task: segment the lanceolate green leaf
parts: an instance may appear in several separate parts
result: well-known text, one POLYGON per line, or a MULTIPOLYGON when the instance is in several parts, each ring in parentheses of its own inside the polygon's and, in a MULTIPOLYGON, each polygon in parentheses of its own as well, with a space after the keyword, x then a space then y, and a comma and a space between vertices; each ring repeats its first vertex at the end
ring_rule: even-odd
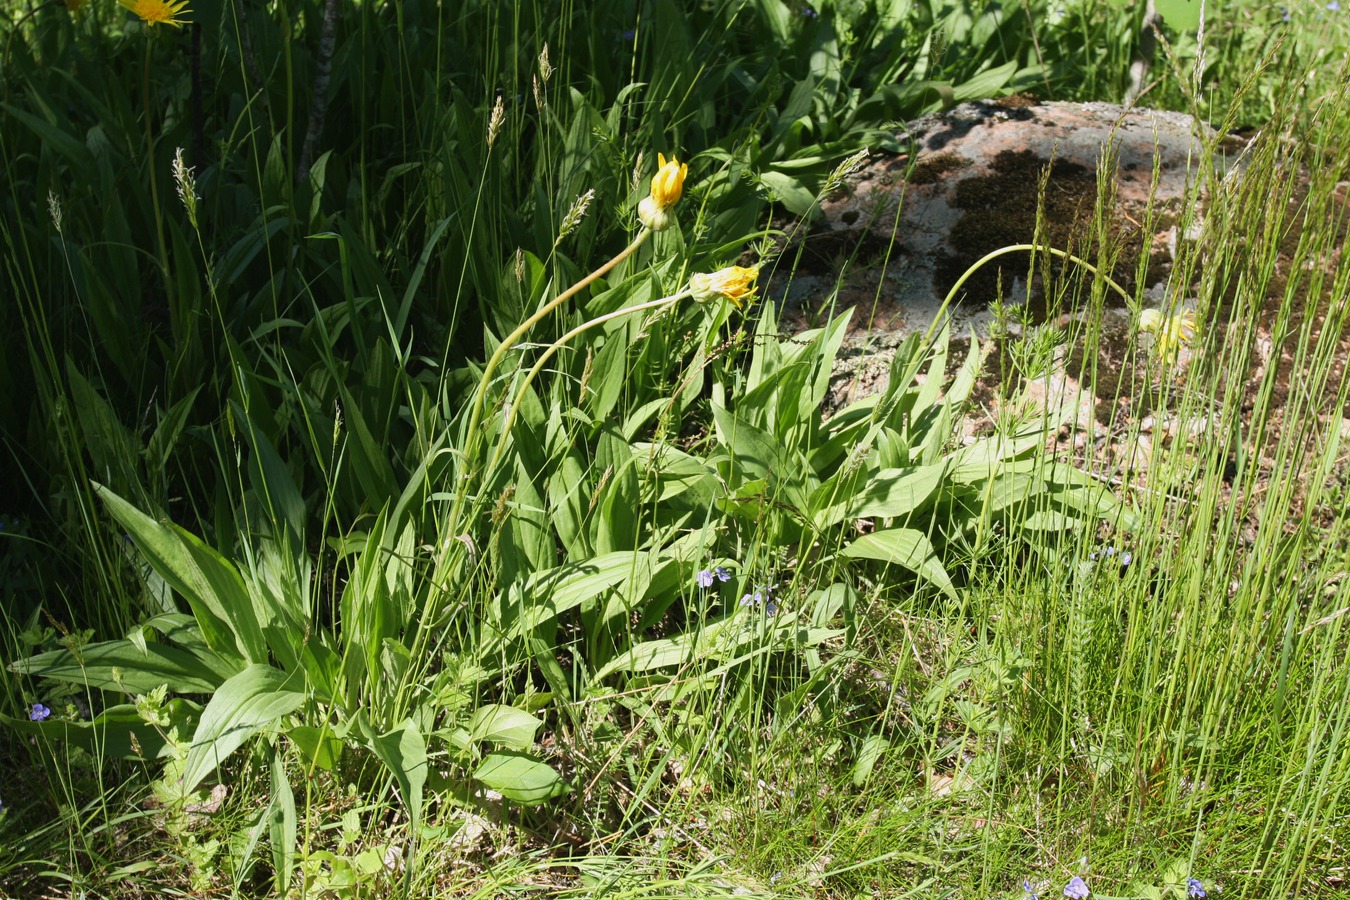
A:
POLYGON ((944 462, 932 465, 903 469, 883 469, 872 475, 856 493, 838 484, 827 482, 815 494, 819 498, 828 490, 837 496, 822 499, 834 501, 814 516, 817 528, 823 529, 849 519, 866 518, 896 518, 905 516, 914 511, 928 499, 942 482, 946 471, 944 462))
POLYGON ((175 693, 210 693, 241 669, 242 662, 232 656, 222 656, 207 650, 198 649, 194 652, 169 644, 147 643, 142 647, 130 640, 117 640, 88 645, 79 649, 78 656, 65 649, 52 651, 12 663, 9 667, 14 672, 116 692, 147 693, 166 683, 175 693))
POLYGON ((182 791, 189 794, 208 775, 219 767, 231 753, 254 735, 279 725, 282 718, 299 707, 305 700, 302 679, 266 665, 252 665, 220 686, 204 710, 186 760, 182 777, 182 791))
POLYGON ((414 827, 420 822, 424 788, 427 776, 428 763, 426 739, 413 719, 406 719, 386 734, 377 736, 371 733, 367 724, 362 720, 362 730, 366 733, 368 747, 382 761, 393 776, 400 789, 414 827))
POLYGON ((842 550, 841 554, 846 557, 870 559, 902 566, 939 588, 945 594, 955 599, 956 593, 950 578, 937 556, 931 543, 923 533, 911 529, 897 528, 876 532, 863 536, 842 550))
POLYGON ((187 600, 209 647, 221 653, 236 652, 248 662, 266 662, 268 651, 245 584, 238 571, 226 560, 194 536, 171 523, 156 522, 105 487, 95 484, 95 489, 114 518, 126 529, 150 565, 170 586, 187 600))

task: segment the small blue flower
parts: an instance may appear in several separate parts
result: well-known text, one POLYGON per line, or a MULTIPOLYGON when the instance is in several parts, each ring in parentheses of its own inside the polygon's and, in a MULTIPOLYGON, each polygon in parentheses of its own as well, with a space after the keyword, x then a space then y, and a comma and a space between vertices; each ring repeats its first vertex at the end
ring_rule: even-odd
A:
POLYGON ((29 713, 29 717, 31 721, 40 722, 46 720, 51 714, 51 709, 40 703, 34 703, 29 713))
POLYGON ((1039 900, 1039 899, 1030 882, 1026 880, 1022 880, 1022 889, 1025 891, 1023 900, 1039 900))
POLYGON ((1187 891, 1188 897, 1198 900, 1205 900, 1207 894, 1200 879, 1190 877, 1187 881, 1187 891))
POLYGON ((724 567, 720 566, 716 566, 710 570, 701 570, 696 576, 696 581, 700 588, 706 589, 712 586, 715 580, 724 583, 728 581, 731 577, 731 572, 724 567))
POLYGON ((805 18, 812 19, 818 18, 819 14, 815 9, 809 6, 805 6, 801 11, 801 15, 805 18))
POLYGON ((1085 900, 1089 897, 1091 892, 1082 877, 1074 876, 1068 883, 1063 891, 1063 896, 1076 900, 1085 900))
POLYGON ((743 607, 762 607, 767 615, 772 616, 776 614, 778 607, 772 596, 773 590, 772 586, 755 585, 753 593, 744 594, 738 604, 743 607))
POLYGON ((1291 21, 1291 13, 1287 7, 1282 6, 1280 7, 1281 15, 1281 20, 1286 23, 1291 21))
POLYGON ((1341 7, 1338 0, 1331 0, 1327 5, 1327 10, 1334 12, 1339 12, 1341 7))

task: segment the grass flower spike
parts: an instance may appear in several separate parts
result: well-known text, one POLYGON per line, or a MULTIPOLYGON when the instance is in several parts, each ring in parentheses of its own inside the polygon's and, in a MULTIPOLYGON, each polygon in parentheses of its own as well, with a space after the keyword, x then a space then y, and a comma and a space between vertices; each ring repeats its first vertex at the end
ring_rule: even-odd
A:
POLYGON ((179 16, 192 10, 187 10, 188 0, 117 0, 121 5, 139 17, 149 25, 165 24, 180 27, 190 21, 179 16))
POLYGON ((638 212, 639 218, 643 225, 654 231, 659 231, 669 227, 674 221, 668 211, 681 199, 684 180, 687 176, 688 164, 682 164, 672 157, 668 162, 663 154, 658 154, 658 169, 651 182, 651 194, 640 202, 638 212))
POLYGON ((759 272, 758 266, 746 267, 730 266, 709 274, 697 273, 690 278, 689 289, 694 298, 701 302, 705 302, 719 296, 728 299, 739 309, 747 301, 753 298, 757 290, 756 280, 759 272))
POLYGON ((1140 314, 1139 327, 1140 331, 1153 333, 1156 337, 1155 345, 1158 356, 1165 360, 1171 360, 1178 348, 1189 344, 1195 335, 1196 323, 1194 312, 1186 311, 1170 317, 1166 317, 1157 309, 1147 309, 1140 314))

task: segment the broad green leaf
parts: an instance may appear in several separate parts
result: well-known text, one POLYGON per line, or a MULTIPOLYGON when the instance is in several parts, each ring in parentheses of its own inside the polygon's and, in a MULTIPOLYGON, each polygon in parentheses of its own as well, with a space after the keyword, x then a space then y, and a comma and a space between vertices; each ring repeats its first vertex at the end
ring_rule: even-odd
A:
POLYGON ((608 418, 618 400, 627 381, 628 351, 629 341, 627 328, 620 327, 615 329, 607 336, 603 345, 591 358, 591 373, 588 382, 588 405, 593 416, 601 420, 608 418))
POLYGON ((760 174, 760 180, 772 193, 775 199, 794 215, 803 216, 811 210, 815 201, 815 194, 798 179, 783 172, 767 170, 760 174))
POLYGON ((189 603, 209 646, 218 652, 227 653, 233 650, 250 662, 262 663, 268 659, 268 650, 247 589, 238 571, 218 553, 191 534, 170 523, 156 522, 105 487, 96 484, 95 489, 113 517, 126 529, 153 569, 189 603))
POLYGON ((902 566, 936 586, 952 599, 956 599, 956 591, 948 575, 937 556, 931 543, 922 532, 904 528, 896 528, 876 532, 863 536, 842 550, 841 555, 852 558, 865 558, 902 566))
POLYGON ((336 737, 332 728, 302 725, 289 728, 286 734, 296 745, 303 755, 307 763, 328 771, 334 770, 341 753, 343 745, 341 740, 336 737))
POLYGON ((719 441, 731 451, 733 473, 730 477, 734 483, 743 482, 747 476, 752 479, 767 478, 771 500, 782 500, 804 517, 809 506, 807 492, 811 475, 809 464, 802 454, 789 448, 770 434, 713 401, 712 408, 719 441), (738 477, 734 472, 738 469, 742 471, 738 477), (774 496, 780 489, 782 495, 774 496))
POLYGON ((1018 70, 1019 64, 1018 60, 1011 60, 1005 64, 989 69, 955 86, 953 91, 954 99, 959 102, 996 96, 1012 79, 1018 70))
POLYGON ((522 710, 508 705, 493 704, 480 707, 473 713, 467 726, 471 740, 491 741, 513 750, 525 750, 533 745, 535 735, 544 722, 522 710))
MULTIPOLYGON (((907 515, 924 504, 942 482, 947 468, 945 462, 913 468, 883 469, 868 479, 862 489, 855 494, 841 498, 818 513, 815 518, 817 528, 823 529, 847 520, 862 518, 899 518, 907 515)), ((838 490, 838 487, 827 482, 814 495, 819 498, 827 489, 838 490)))
POLYGON ((490 789, 497 791, 507 798, 526 805, 537 805, 565 793, 571 786, 553 769, 538 759, 522 753, 512 752, 496 752, 488 754, 473 775, 474 779, 490 789))
MULTIPOLYGON (((598 556, 581 563, 569 563, 536 575, 529 580, 521 592, 525 608, 522 615, 514 622, 509 632, 512 637, 518 637, 565 612, 599 596, 610 589, 617 589, 625 596, 635 596, 643 591, 651 576, 652 562, 647 552, 619 551, 598 556)), ((502 609, 503 618, 508 620, 514 611, 502 609)))
POLYGON ((410 717, 384 735, 375 735, 365 721, 361 719, 361 728, 366 737, 368 747, 384 764, 394 777, 400 789, 414 828, 420 823, 422 809, 423 793, 428 771, 428 762, 426 741, 416 723, 410 717))
POLYGON ((204 710, 187 756, 181 781, 183 794, 191 793, 204 778, 219 767, 235 749, 260 732, 277 726, 282 718, 300 706, 305 700, 302 679, 266 665, 252 665, 220 686, 204 710))
POLYGON ((175 693, 210 693, 242 669, 243 663, 235 657, 222 656, 204 648, 193 651, 169 644, 116 640, 79 647, 78 656, 65 649, 51 651, 11 663, 9 670, 37 678, 51 679, 114 692, 147 693, 166 683, 175 693))
POLYGON ((298 819, 294 795, 286 772, 282 753, 273 750, 271 764, 271 800, 268 811, 268 825, 271 842, 275 884, 278 896, 286 896, 295 864, 298 819))
POLYGON ((686 498, 687 502, 703 508, 711 499, 717 483, 715 469, 702 459, 687 453, 669 444, 638 444, 633 445, 642 460, 646 475, 655 477, 657 492, 655 499, 662 504, 688 493, 693 495, 686 498))

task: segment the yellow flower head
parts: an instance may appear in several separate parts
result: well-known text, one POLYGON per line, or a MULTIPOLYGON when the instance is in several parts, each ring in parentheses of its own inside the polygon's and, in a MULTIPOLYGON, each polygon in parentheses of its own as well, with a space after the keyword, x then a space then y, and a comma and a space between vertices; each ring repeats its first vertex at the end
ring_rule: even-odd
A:
POLYGON ((66 6, 69 12, 73 15, 79 15, 88 0, 64 0, 66 6))
POLYGON ((662 209, 668 209, 678 202, 682 195, 682 186, 687 175, 688 165, 679 163, 673 156, 668 162, 662 153, 658 153, 658 169, 651 182, 651 196, 662 209))
POLYGON ((704 302, 720 296, 729 300, 739 309, 747 301, 753 298, 757 291, 757 285, 751 284, 756 281, 759 271, 758 266, 746 267, 730 266, 709 274, 700 273, 692 276, 689 283, 689 289, 695 299, 704 302))
POLYGON ((684 180, 687 176, 688 164, 681 164, 673 156, 668 162, 663 154, 658 153, 658 169, 651 182, 651 194, 639 204, 639 218, 643 225, 655 231, 663 230, 673 223, 673 217, 667 212, 681 199, 684 180))
POLYGON ((179 18, 180 14, 190 12, 187 8, 189 0, 118 0, 119 4, 132 12, 149 25, 165 24, 180 27, 189 20, 179 18))
POLYGON ((1140 331, 1153 333, 1155 337, 1155 346, 1157 354, 1164 360, 1171 360, 1178 348, 1189 344, 1194 337, 1196 326, 1195 314, 1190 310, 1166 318, 1158 309, 1147 309, 1140 314, 1139 327, 1140 331))

